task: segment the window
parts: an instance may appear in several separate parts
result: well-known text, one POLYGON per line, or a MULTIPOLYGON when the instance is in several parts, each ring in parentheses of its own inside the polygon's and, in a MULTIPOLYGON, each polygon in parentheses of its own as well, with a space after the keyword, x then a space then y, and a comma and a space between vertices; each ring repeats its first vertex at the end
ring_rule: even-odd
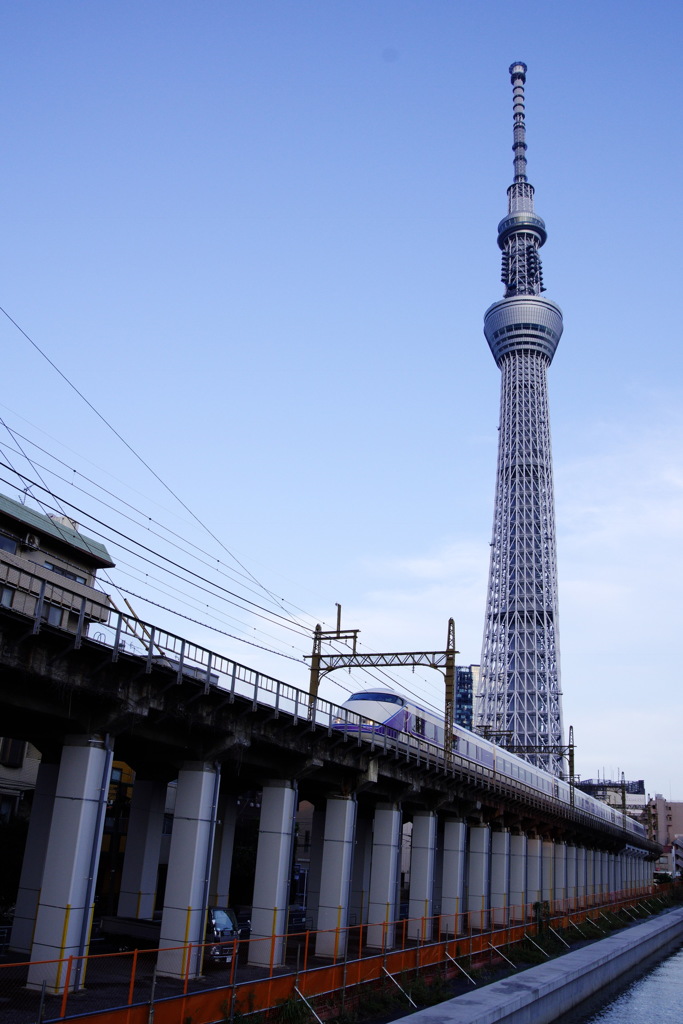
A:
POLYGON ((414 725, 414 729, 415 733, 419 736, 425 736, 425 719, 415 715, 414 725))
POLYGON ((17 541, 5 534, 0 532, 0 550, 5 550, 11 553, 16 553, 17 547, 17 541))
POLYGON ((13 600, 15 592, 14 588, 7 586, 0 586, 0 606, 10 608, 12 607, 13 600))
POLYGON ((61 627, 63 610, 60 606, 55 605, 45 602, 42 609, 41 620, 42 621, 54 626, 61 627))
POLYGON ((71 571, 56 565, 50 562, 44 562, 44 567, 66 578, 85 585, 87 582, 86 578, 71 571))
POLYGON ((348 702, 361 700, 366 701, 377 701, 397 704, 402 706, 405 702, 402 698, 394 694, 386 692, 366 692, 351 695, 348 699, 348 702))

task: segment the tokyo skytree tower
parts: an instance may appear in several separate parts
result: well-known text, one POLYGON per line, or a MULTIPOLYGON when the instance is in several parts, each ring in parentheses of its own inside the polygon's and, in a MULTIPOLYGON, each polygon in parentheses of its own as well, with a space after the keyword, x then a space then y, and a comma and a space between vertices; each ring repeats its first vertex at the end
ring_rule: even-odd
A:
POLYGON ((519 61, 510 66, 513 94, 514 182, 508 189, 508 213, 498 226, 498 244, 502 252, 502 277, 506 295, 486 311, 484 333, 502 377, 496 492, 477 722, 477 729, 495 741, 511 747, 534 764, 560 775, 564 770, 559 651, 557 573, 553 481, 546 371, 553 358, 563 330, 562 315, 559 307, 541 295, 544 290, 539 252, 547 237, 544 221, 534 212, 534 187, 527 181, 524 92, 527 66, 519 61))

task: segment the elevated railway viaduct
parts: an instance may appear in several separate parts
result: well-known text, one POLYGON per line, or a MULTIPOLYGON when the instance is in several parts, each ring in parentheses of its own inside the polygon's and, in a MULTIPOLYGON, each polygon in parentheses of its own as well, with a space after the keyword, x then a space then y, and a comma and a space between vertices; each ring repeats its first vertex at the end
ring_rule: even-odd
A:
POLYGON ((414 939, 432 939, 436 928, 456 934, 466 916, 470 929, 527 918, 534 904, 561 899, 577 906, 601 900, 609 893, 646 891, 658 847, 614 821, 605 821, 466 758, 403 734, 362 737, 348 728, 349 713, 319 698, 312 708, 306 693, 120 613, 95 637, 52 627, 25 613, 0 611, 0 705, 3 734, 31 741, 42 752, 10 947, 31 957, 29 985, 58 991, 63 981, 52 961, 87 951, 112 759, 124 760, 136 771, 118 910, 122 917, 152 918, 167 782, 177 779, 177 796, 161 925, 159 972, 178 977, 189 968, 176 947, 201 942, 207 905, 228 905, 237 797, 255 789, 262 794, 253 894, 235 894, 235 902, 252 902, 251 963, 279 962, 283 954, 296 810, 302 799, 314 804, 307 913, 318 930, 315 952, 322 957, 339 953, 347 922, 365 923, 368 949, 390 948, 394 940, 403 824, 412 822, 408 922, 414 939))

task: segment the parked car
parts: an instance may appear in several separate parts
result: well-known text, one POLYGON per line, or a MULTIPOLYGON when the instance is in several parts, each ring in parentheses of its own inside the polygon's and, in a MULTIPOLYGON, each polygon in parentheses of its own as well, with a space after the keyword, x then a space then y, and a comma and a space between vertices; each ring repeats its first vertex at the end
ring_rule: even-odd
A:
MULTIPOLYGON (((232 963, 237 941, 242 937, 247 938, 250 931, 250 920, 240 925, 234 910, 227 908, 209 907, 205 937, 206 944, 204 954, 204 964, 226 965, 232 963)), ((160 943, 161 929, 161 919, 138 919, 110 916, 103 916, 100 922, 100 933, 107 938, 114 938, 119 944, 119 948, 158 948, 160 943)))

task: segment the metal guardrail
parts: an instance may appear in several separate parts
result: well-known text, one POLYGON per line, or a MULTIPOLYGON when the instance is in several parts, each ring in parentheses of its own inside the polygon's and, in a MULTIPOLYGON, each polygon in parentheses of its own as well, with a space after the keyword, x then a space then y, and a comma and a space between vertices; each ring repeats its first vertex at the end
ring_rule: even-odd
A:
POLYGON ((156 1024, 183 1024, 189 1019, 200 1021, 225 1020, 269 1010, 298 994, 308 1000, 330 995, 380 980, 387 973, 393 976, 453 968, 474 981, 469 972, 492 954, 506 958, 500 950, 518 942, 557 929, 575 928, 607 913, 613 915, 594 937, 601 937, 618 924, 615 914, 629 907, 636 921, 662 909, 648 890, 557 900, 546 905, 542 919, 533 904, 487 910, 484 922, 479 911, 383 923, 381 946, 367 947, 368 923, 335 930, 334 956, 316 956, 316 937, 327 933, 312 930, 280 937, 287 942, 285 963, 261 962, 259 968, 249 964, 250 944, 273 949, 272 939, 245 939, 234 942, 231 961, 220 968, 207 969, 207 961, 193 944, 162 950, 163 954, 176 953, 179 970, 170 976, 158 972, 157 950, 145 949, 36 962, 53 967, 58 982, 39 990, 26 988, 28 962, 0 964, 0 1000, 3 1005, 3 1020, 24 1024, 72 1019, 106 1020, 110 1024, 142 1024, 153 1019, 156 1024), (411 923, 419 925, 420 935, 411 939, 411 923), (85 987, 73 985, 75 977, 88 978, 85 987), (464 970, 459 960, 466 961, 469 970, 464 970), (493 914, 504 916, 494 922, 493 914))

